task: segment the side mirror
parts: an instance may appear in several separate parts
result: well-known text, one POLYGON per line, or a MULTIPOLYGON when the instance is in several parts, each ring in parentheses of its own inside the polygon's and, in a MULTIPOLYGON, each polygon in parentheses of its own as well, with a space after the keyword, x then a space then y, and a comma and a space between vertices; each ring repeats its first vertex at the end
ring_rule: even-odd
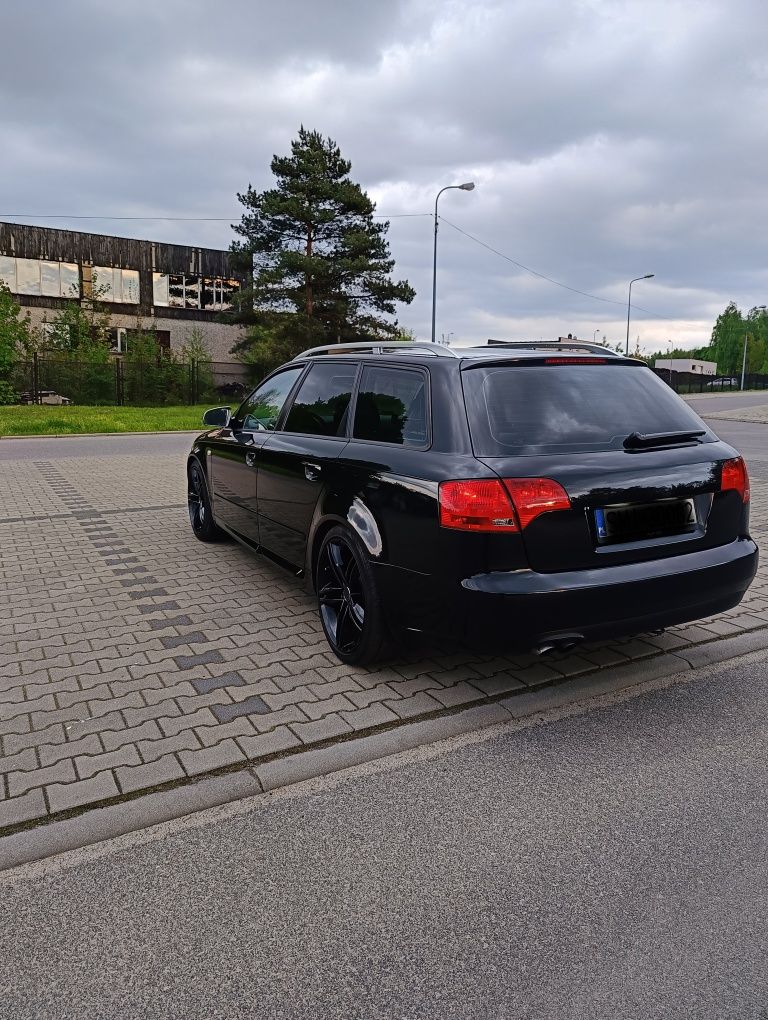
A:
POLYGON ((202 420, 204 425, 212 427, 226 427, 229 423, 232 416, 230 407, 219 407, 207 410, 204 414, 202 420))

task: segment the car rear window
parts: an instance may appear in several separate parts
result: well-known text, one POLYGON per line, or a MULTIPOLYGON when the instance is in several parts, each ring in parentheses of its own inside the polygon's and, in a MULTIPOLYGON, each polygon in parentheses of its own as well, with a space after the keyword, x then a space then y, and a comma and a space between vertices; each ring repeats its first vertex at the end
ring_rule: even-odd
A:
MULTIPOLYGON (((650 370, 640 366, 616 364, 522 365, 485 366, 463 371, 463 383, 473 446, 477 456, 519 455, 598 451, 621 448, 624 440, 631 433, 651 434, 707 428, 690 407, 650 370)), ((708 430, 702 441, 714 441, 715 437, 708 430)))

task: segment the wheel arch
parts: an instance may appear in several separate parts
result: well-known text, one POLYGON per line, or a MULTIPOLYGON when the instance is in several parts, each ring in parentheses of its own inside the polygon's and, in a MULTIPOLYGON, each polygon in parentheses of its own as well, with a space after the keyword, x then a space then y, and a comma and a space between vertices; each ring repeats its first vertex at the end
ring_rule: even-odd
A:
POLYGON ((187 459, 187 474, 193 463, 197 465, 201 471, 212 509, 215 503, 215 495, 213 489, 212 480, 210 476, 210 457, 207 455, 210 451, 205 448, 194 447, 187 459))
POLYGON ((334 514, 325 516, 314 525, 311 534, 311 538, 307 550, 305 577, 307 591, 312 592, 316 591, 315 577, 319 553, 324 537, 333 527, 340 525, 349 527, 348 522, 342 517, 334 514))
POLYGON ((195 446, 188 455, 186 465, 187 474, 190 467, 193 462, 197 463, 201 470, 208 485, 207 457, 205 455, 205 450, 195 446))
POLYGON ((188 478, 191 465, 196 464, 200 469, 212 512, 214 511, 215 499, 210 477, 208 471, 208 460, 205 449, 200 449, 196 447, 192 450, 188 456, 186 466, 187 478, 188 478))
POLYGON ((372 561, 383 561, 384 544, 380 527, 371 509, 359 496, 354 496, 344 512, 342 507, 329 508, 324 514, 319 508, 312 526, 307 547, 305 566, 306 589, 310 592, 315 591, 315 574, 319 550, 326 533, 334 526, 340 525, 345 527, 357 536, 372 561))

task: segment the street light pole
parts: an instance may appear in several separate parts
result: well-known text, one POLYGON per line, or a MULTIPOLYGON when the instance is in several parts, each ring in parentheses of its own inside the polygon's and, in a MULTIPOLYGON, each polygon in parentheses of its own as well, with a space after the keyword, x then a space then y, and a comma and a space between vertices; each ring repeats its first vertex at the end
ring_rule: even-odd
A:
POLYGON ((655 274, 644 274, 646 275, 634 279, 630 281, 629 286, 628 306, 627 317, 626 347, 625 352, 626 356, 628 356, 629 350, 629 340, 630 318, 632 284, 641 280, 653 278, 655 274))
POLYGON ((596 341, 596 336, 599 331, 599 327, 593 331, 593 343, 597 342, 596 341))
POLYGON ((740 388, 743 392, 745 383, 745 374, 749 333, 745 331, 745 336, 743 352, 743 358, 741 378, 741 384, 740 388))
POLYGON ((436 288, 437 254, 438 216, 438 201, 441 194, 445 191, 455 189, 466 191, 472 191, 476 185, 472 182, 469 182, 458 185, 454 185, 445 187, 438 192, 435 200, 434 219, 433 267, 432 306, 431 342, 435 344, 436 330, 436 288))

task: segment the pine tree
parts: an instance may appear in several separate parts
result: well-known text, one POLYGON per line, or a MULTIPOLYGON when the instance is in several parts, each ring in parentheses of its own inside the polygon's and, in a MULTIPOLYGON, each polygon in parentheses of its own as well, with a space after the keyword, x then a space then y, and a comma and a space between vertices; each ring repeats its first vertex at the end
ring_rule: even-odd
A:
POLYGON ((400 331, 396 321, 381 316, 393 316, 397 302, 411 303, 415 293, 407 281, 392 280, 393 263, 386 235, 390 223, 374 221, 375 204, 349 176, 351 165, 334 141, 302 126, 297 139, 292 142, 290 156, 274 156, 271 165, 277 186, 258 194, 252 187, 237 197, 245 209, 241 222, 233 227, 242 240, 232 243, 233 256, 245 273, 253 272, 253 287, 240 292, 234 319, 254 327, 236 350, 253 356, 255 348, 278 359, 312 344, 396 337, 400 331))

